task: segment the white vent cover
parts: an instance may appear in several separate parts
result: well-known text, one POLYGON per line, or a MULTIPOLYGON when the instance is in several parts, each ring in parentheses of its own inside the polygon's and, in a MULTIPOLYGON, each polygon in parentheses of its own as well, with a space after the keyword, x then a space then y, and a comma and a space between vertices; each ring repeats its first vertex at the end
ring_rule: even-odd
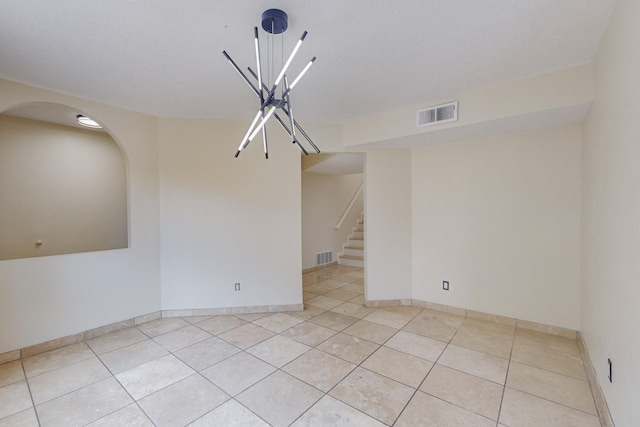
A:
POLYGON ((420 127, 449 122, 456 121, 458 113, 458 101, 433 107, 426 109, 417 111, 416 122, 416 126, 420 127))
POLYGON ((325 251, 327 252, 323 252, 317 253, 317 264, 315 265, 321 265, 328 264, 332 262, 332 252, 330 251, 325 251))

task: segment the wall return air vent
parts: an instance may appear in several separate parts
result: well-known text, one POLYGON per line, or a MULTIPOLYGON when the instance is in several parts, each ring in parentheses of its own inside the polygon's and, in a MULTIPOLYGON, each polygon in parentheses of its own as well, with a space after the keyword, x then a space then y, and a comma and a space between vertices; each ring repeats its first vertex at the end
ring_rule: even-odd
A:
POLYGON ((440 105, 417 111, 416 120, 416 126, 421 127, 455 121, 457 120, 458 112, 458 101, 440 105))

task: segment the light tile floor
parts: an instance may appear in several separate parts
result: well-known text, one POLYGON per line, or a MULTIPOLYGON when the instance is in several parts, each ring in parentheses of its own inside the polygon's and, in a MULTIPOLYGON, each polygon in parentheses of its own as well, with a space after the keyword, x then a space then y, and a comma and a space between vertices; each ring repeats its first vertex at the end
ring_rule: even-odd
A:
POLYGON ((359 268, 336 266, 303 275, 305 312, 160 319, 22 360, 0 365, 0 426, 270 426, 509 426, 600 426, 577 341, 412 306, 377 309, 363 307, 363 272, 359 268))

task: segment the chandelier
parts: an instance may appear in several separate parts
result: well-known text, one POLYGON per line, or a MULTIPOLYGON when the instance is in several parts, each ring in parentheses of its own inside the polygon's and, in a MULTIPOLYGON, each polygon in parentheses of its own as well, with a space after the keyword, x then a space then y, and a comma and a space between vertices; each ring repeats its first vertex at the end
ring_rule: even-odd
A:
MULTIPOLYGON (((320 151, 294 117, 290 94, 293 89, 312 65, 316 58, 312 58, 293 81, 289 82, 287 75, 287 71, 306 36, 308 31, 304 31, 276 78, 271 82, 264 79, 258 32, 258 27, 254 27, 256 66, 256 72, 248 66, 248 71, 254 80, 249 79, 233 60, 225 50, 223 54, 232 66, 255 94, 259 101, 259 109, 240 144, 235 155, 236 159, 258 133, 262 133, 265 156, 268 160, 268 150, 266 124, 273 116, 289 136, 293 143, 297 145, 306 156, 308 153, 299 141, 296 128, 318 154, 320 151), (283 113, 285 120, 279 113, 283 113)), ((269 35, 270 40, 268 54, 268 64, 274 64, 273 36, 284 33, 288 26, 288 16, 284 11, 277 9, 269 9, 262 13, 262 27, 269 35)))

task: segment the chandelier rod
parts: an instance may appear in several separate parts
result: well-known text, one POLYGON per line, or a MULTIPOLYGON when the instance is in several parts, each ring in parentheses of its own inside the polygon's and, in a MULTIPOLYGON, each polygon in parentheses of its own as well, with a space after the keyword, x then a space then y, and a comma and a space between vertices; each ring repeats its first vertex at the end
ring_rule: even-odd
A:
MULTIPOLYGON (((295 127, 297 128, 317 153, 321 153, 318 147, 316 146, 308 135, 304 130, 300 124, 295 120, 294 121, 295 127)), ((257 79, 257 76, 255 72, 249 67, 248 66, 248 70, 252 75, 253 77, 257 79)), ((289 117, 289 112, 286 106, 284 106, 281 108, 284 113, 289 117)), ((291 137, 291 132, 288 131, 288 132, 291 137)))

